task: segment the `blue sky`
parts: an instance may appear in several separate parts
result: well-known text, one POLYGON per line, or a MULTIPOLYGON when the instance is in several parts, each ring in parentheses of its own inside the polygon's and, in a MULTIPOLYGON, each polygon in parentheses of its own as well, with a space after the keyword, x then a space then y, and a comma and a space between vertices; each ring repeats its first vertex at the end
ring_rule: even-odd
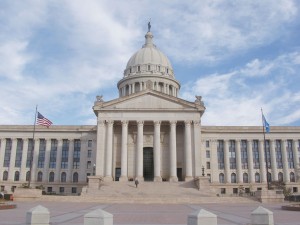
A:
POLYGON ((96 118, 92 110, 96 95, 103 95, 105 102, 118 97, 117 82, 121 79, 128 60, 143 44, 149 18, 151 18, 154 41, 158 48, 168 56, 174 68, 176 78, 181 84, 180 97, 193 102, 196 95, 201 95, 207 108, 202 120, 202 125, 261 125, 261 106, 270 125, 283 125, 300 126, 300 2, 296 0, 258 0, 230 1, 226 0, 180 1, 152 1, 126 0, 112 1, 84 0, 20 1, 0 0, 0 124, 33 124, 36 104, 41 113, 57 125, 77 125, 96 124, 96 118))

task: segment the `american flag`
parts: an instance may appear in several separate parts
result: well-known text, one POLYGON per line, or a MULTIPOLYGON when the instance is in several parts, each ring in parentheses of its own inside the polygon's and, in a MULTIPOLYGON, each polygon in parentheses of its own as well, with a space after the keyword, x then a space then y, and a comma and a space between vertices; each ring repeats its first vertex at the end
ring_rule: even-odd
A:
POLYGON ((37 119, 37 125, 40 125, 50 127, 48 126, 52 125, 52 123, 49 119, 45 118, 42 114, 38 112, 37 119))

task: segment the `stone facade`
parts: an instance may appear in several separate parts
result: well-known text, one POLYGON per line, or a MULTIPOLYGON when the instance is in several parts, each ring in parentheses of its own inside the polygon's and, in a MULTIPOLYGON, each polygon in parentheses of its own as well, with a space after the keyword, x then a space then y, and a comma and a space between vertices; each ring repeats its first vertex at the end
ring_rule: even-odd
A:
POLYGON ((31 186, 43 186, 48 193, 77 194, 81 192, 82 187, 88 184, 87 178, 92 176, 93 185, 99 185, 93 181, 99 180, 107 182, 116 181, 121 182, 133 180, 137 177, 140 181, 165 182, 176 182, 187 181, 204 176, 209 178, 210 185, 217 193, 224 194, 238 193, 243 185, 245 192, 250 192, 267 187, 267 176, 274 181, 282 181, 296 193, 300 185, 298 180, 299 172, 300 140, 300 127, 271 127, 271 132, 266 135, 266 151, 264 145, 262 127, 244 127, 201 126, 201 117, 206 110, 201 96, 197 96, 194 102, 187 101, 178 97, 180 83, 176 80, 171 64, 168 59, 153 43, 153 34, 149 31, 145 37, 145 45, 131 57, 124 72, 124 77, 118 82, 119 98, 108 101, 104 101, 101 96, 97 96, 93 109, 97 119, 97 126, 52 126, 48 128, 37 126, 34 143, 32 139, 33 126, 0 126, 0 178, 1 190, 11 190, 29 181, 30 164, 32 160, 31 186), (267 172, 265 156, 269 164, 267 172))

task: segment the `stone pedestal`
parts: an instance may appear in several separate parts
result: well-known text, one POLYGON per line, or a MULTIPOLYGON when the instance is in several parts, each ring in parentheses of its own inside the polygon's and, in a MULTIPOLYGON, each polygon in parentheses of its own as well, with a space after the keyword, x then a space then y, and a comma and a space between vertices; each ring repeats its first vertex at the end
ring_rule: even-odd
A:
POLYGON ((195 178, 195 185, 197 186, 198 190, 206 190, 210 188, 210 186, 209 177, 206 177, 202 176, 204 177, 199 177, 195 178))
POLYGON ((170 177, 169 180, 169 182, 178 182, 178 177, 173 176, 175 177, 170 177))
POLYGON ((124 176, 123 178, 122 176, 119 178, 119 182, 128 182, 128 177, 124 176))
POLYGON ((99 176, 88 176, 88 189, 98 189, 100 188, 100 184, 103 180, 103 178, 99 176))
POLYGON ((262 191, 257 191, 256 190, 255 195, 260 202, 265 203, 279 203, 284 202, 284 198, 283 191, 281 190, 260 190, 262 191))

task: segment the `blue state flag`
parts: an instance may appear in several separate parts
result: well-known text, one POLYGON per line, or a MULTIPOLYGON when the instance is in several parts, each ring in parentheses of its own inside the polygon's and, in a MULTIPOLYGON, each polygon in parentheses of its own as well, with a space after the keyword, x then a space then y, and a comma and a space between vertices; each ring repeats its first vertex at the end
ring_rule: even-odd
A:
POLYGON ((262 114, 263 125, 267 134, 268 133, 270 132, 270 128, 269 124, 266 120, 264 115, 262 114))

